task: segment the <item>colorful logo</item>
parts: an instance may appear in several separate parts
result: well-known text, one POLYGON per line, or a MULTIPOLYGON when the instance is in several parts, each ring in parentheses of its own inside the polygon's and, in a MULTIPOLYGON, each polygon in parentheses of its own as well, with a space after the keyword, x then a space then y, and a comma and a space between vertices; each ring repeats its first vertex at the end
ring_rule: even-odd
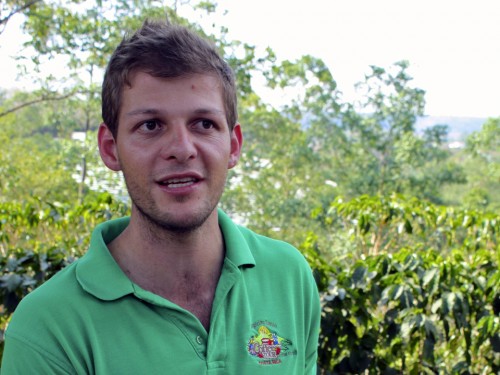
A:
POLYGON ((296 355, 297 352, 291 350, 292 346, 292 342, 288 339, 279 336, 276 331, 272 331, 265 325, 260 325, 258 328, 257 333, 251 336, 247 344, 248 353, 252 356, 258 358, 260 364, 276 364, 281 363, 281 358, 290 355, 296 355))

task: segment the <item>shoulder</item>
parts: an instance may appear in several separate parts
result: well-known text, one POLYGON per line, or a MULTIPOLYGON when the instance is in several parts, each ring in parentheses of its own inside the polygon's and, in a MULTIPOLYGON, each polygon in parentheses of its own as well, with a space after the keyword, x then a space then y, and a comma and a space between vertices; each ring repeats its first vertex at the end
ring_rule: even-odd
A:
POLYGON ((78 260, 59 272, 50 279, 24 297, 16 308, 9 326, 8 330, 28 329, 27 324, 39 324, 41 320, 47 320, 56 319, 61 310, 68 307, 68 302, 81 292, 75 277, 75 268, 78 260), (23 323, 17 324, 18 321, 23 323))
POLYGON ((14 312, 5 332, 5 350, 10 350, 9 361, 14 362, 26 357, 33 363, 29 364, 23 364, 23 366, 34 366, 38 362, 35 358, 46 358, 41 363, 53 363, 64 367, 64 358, 57 348, 59 339, 64 332, 76 337, 80 336, 77 325, 73 317, 78 316, 81 304, 75 302, 75 297, 82 293, 74 277, 76 262, 61 271, 22 299, 14 312))
POLYGON ((310 269, 304 257, 300 251, 290 244, 286 242, 261 235, 244 226, 234 223, 223 211, 219 210, 219 224, 221 228, 225 239, 227 256, 237 265, 250 264, 262 266, 267 265, 273 267, 283 266, 289 269, 292 267, 301 269, 310 272, 310 269))
POLYGON ((243 271, 244 277, 248 284, 258 288, 260 301, 266 300, 276 306, 288 306, 296 312, 303 311, 306 320, 315 319, 319 316, 319 299, 317 286, 310 266, 301 252, 289 243, 260 235, 245 227, 237 226, 249 249, 254 259, 254 264, 243 271), (261 288, 268 285, 269 288, 261 288))
POLYGON ((286 280, 290 283, 301 285, 306 288, 308 284, 314 290, 316 287, 311 268, 304 256, 297 248, 286 242, 268 237, 258 234, 247 228, 242 226, 237 226, 248 247, 254 259, 255 263, 254 272, 259 275, 259 279, 263 279, 263 275, 272 275, 273 280, 277 278, 283 281, 286 280))
POLYGON ((63 325, 62 317, 69 317, 85 308, 92 306, 97 302, 94 296, 85 289, 92 282, 105 288, 116 284, 115 275, 121 273, 116 270, 117 266, 106 247, 106 243, 120 233, 128 223, 128 218, 123 218, 102 223, 96 227, 91 237, 91 243, 86 253, 80 258, 65 268, 23 298, 14 313, 9 327, 10 331, 18 330, 27 331, 26 324, 40 324, 40 327, 48 325, 41 322, 48 322, 52 325, 59 324, 63 325), (57 321, 58 316, 61 320, 57 321))
POLYGON ((263 256, 267 258, 273 258, 282 259, 283 256, 287 259, 303 262, 305 259, 299 250, 287 242, 261 235, 243 226, 238 225, 237 228, 245 239, 252 252, 255 256, 263 256))

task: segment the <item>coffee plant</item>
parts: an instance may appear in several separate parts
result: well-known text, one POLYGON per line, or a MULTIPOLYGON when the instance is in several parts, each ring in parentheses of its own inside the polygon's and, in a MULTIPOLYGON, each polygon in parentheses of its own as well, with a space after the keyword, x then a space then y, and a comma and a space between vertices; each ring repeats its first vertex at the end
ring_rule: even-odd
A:
POLYGON ((321 291, 322 319, 319 353, 319 362, 322 374, 369 373, 398 374, 491 374, 500 372, 500 293, 499 248, 500 218, 497 214, 437 206, 418 200, 395 195, 388 197, 362 196, 347 202, 337 199, 326 213, 315 213, 332 230, 346 231, 356 251, 345 258, 325 262, 321 260, 322 249, 315 247, 314 237, 303 245, 304 254, 313 260, 321 291))

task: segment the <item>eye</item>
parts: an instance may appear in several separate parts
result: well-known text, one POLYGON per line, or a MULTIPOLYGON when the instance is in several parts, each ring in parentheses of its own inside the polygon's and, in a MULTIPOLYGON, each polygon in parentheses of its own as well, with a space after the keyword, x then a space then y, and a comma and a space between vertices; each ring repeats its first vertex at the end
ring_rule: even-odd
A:
POLYGON ((140 130, 147 132, 151 132, 157 130, 161 127, 161 124, 156 120, 147 120, 140 124, 140 130))
POLYGON ((197 128, 201 130, 209 130, 215 128, 215 124, 213 121, 206 119, 203 119, 196 121, 194 125, 197 128))

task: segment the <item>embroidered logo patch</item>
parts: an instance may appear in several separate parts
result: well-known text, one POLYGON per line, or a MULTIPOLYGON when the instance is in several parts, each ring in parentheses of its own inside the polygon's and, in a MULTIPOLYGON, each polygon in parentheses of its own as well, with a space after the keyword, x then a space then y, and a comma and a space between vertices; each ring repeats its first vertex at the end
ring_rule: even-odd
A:
POLYGON ((264 365, 272 365, 281 363, 281 358, 291 355, 296 355, 297 351, 293 349, 292 341, 284 337, 280 337, 275 329, 276 328, 276 324, 266 321, 260 321, 253 324, 252 328, 257 332, 251 336, 247 344, 247 349, 249 354, 259 360, 259 364, 264 365))

